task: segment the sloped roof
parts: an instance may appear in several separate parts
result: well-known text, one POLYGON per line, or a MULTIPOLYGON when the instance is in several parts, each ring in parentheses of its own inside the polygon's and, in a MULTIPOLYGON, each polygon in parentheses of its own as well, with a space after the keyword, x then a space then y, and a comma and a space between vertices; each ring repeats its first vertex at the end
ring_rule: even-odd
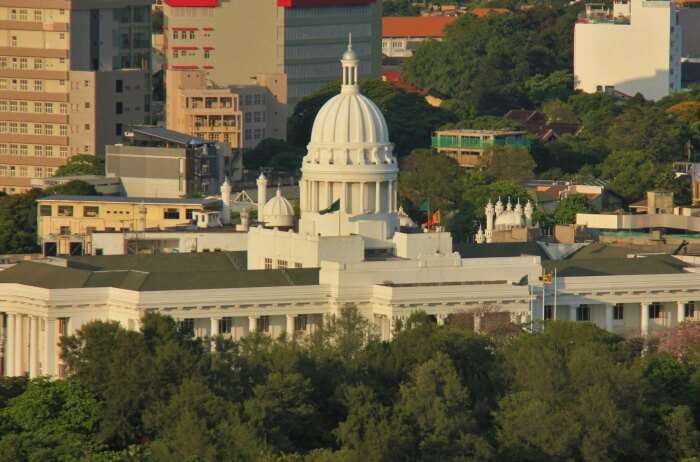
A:
POLYGON ((22 262, 7 270, 0 272, 0 283, 14 283, 47 289, 94 288, 109 287, 135 291, 157 291, 299 286, 317 285, 319 281, 319 268, 276 270, 246 270, 245 252, 216 252, 209 253, 178 254, 155 256, 119 256, 79 257, 68 259, 68 267, 36 262, 22 262))
POLYGON ((452 16, 418 16, 414 17, 382 17, 382 37, 387 38, 409 37, 440 38, 444 37, 446 27, 458 19, 458 17, 452 16))
POLYGON ((510 10, 506 8, 475 8, 471 10, 470 9, 470 13, 478 17, 485 17, 496 14, 506 14, 510 13, 510 10))
POLYGON ((468 243, 453 244, 453 250, 460 253, 462 258, 478 258, 519 257, 524 255, 539 256, 544 260, 549 259, 548 255, 544 251, 536 242, 518 242, 514 243, 502 243, 480 244, 476 245, 468 243))

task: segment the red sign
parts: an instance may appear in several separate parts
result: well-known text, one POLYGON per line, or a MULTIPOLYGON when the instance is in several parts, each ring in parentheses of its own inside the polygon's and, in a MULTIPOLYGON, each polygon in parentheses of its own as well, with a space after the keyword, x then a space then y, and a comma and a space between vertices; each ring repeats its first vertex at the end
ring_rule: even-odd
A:
POLYGON ((213 8, 218 6, 218 0, 163 0, 167 5, 171 7, 202 7, 213 8))
POLYGON ((278 7, 291 8, 327 7, 344 6, 361 6, 375 3, 376 0, 277 0, 278 7))

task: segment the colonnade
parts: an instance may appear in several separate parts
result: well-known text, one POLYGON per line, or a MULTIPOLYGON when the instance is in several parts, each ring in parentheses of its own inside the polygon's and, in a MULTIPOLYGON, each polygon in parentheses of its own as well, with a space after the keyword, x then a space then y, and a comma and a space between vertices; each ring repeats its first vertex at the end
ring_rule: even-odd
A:
POLYGON ((317 212, 330 206, 336 198, 340 198, 341 212, 348 214, 381 213, 394 213, 398 211, 397 184, 395 180, 361 182, 333 182, 309 180, 301 180, 300 185, 300 208, 302 212, 317 212), (359 185, 359 205, 347 200, 348 194, 352 194, 352 185, 359 185), (374 189, 373 199, 374 203, 370 203, 370 188, 374 189), (339 188, 339 194, 335 193, 339 188))
POLYGON ((20 376, 27 375, 31 378, 47 375, 61 375, 59 369, 59 319, 55 318, 21 314, 12 312, 7 312, 4 317, 3 328, 3 376, 20 376))

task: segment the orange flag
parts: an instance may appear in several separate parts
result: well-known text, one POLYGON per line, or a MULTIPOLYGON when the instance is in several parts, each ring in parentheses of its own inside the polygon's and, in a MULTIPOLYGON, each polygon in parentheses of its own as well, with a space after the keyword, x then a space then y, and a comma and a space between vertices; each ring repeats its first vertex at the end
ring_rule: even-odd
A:
POLYGON ((428 228, 433 226, 438 225, 441 223, 441 215, 439 210, 430 215, 426 223, 424 223, 424 226, 428 228))

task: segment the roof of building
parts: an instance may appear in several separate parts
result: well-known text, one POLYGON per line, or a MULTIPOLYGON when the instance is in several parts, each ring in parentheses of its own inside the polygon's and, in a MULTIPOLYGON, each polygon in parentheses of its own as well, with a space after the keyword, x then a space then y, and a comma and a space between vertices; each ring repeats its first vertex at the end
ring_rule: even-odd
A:
POLYGON ((37 200, 44 202, 53 201, 76 202, 117 203, 140 204, 162 204, 185 205, 208 205, 218 203, 218 199, 175 198, 151 198, 135 197, 107 196, 67 195, 57 194, 42 197, 37 200))
POLYGON ((161 139, 168 142, 186 145, 203 145, 211 142, 198 137, 157 126, 132 126, 128 131, 150 137, 161 139))
POLYGON ((546 115, 540 111, 526 110, 511 110, 503 117, 509 120, 516 122, 522 125, 529 133, 534 134, 546 141, 560 136, 566 134, 573 134, 579 131, 580 127, 579 123, 557 122, 548 122, 546 115))
POLYGON ((553 271, 556 267, 558 277, 602 276, 617 275, 637 275, 670 274, 685 273, 684 269, 689 265, 667 254, 641 254, 633 249, 618 246, 614 246, 598 243, 594 243, 581 248, 565 259, 556 261, 552 260, 542 263, 546 271, 553 271))
POLYGON ((525 255, 538 256, 547 261, 549 258, 545 251, 535 242, 516 242, 514 243, 501 243, 481 244, 477 245, 465 243, 453 244, 454 251, 459 252, 462 258, 490 258, 519 257, 525 255))
POLYGON ((278 270, 245 270, 245 252, 216 252, 151 256, 115 256, 81 257, 69 258, 67 267, 35 262, 22 262, 7 270, 0 272, 0 283, 14 283, 49 289, 95 288, 108 287, 137 291, 200 290, 213 289, 300 286, 317 285, 319 272, 318 268, 278 270))
POLYGON ((485 17, 496 14, 506 14, 510 13, 510 10, 506 8, 475 8, 470 10, 470 13, 478 17, 485 17))
POLYGON ((444 36, 446 27, 458 19, 456 16, 417 16, 413 17, 382 17, 382 36, 386 38, 411 37, 440 38, 444 36))

